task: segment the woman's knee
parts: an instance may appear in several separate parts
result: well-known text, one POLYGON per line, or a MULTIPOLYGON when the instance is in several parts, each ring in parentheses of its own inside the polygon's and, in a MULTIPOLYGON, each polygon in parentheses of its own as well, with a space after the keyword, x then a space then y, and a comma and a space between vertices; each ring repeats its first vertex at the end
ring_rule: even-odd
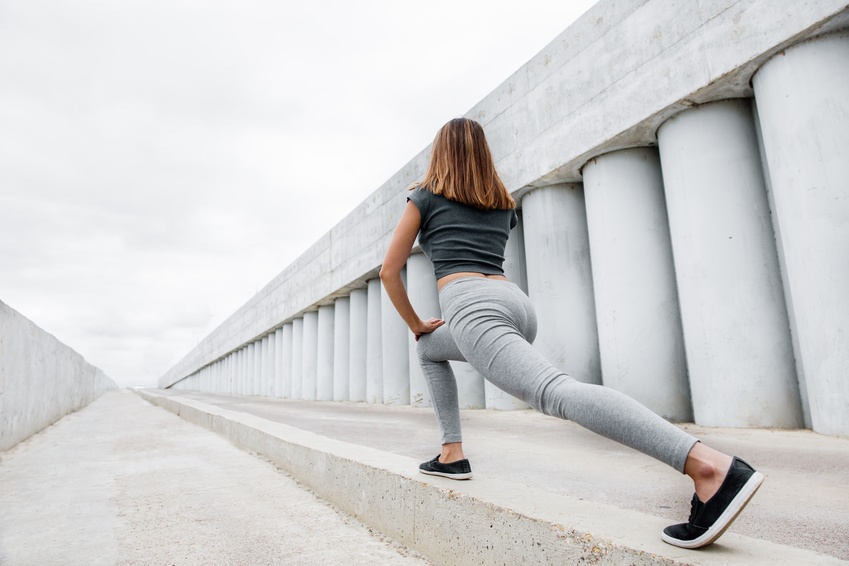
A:
POLYGON ((423 365, 434 362, 431 355, 431 350, 428 346, 430 342, 430 335, 425 334, 419 337, 419 339, 416 344, 416 352, 419 363, 423 365))

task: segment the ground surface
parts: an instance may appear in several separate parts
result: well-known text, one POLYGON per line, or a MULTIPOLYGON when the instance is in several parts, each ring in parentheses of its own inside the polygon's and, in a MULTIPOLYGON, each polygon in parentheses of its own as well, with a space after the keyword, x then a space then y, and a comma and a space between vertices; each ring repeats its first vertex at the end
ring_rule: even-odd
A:
MULTIPOLYGON (((570 422, 544 416, 531 410, 523 411, 463 410, 461 414, 466 452, 476 477, 491 477, 666 518, 672 523, 688 520, 693 482, 655 460, 592 433, 570 422)), ((849 439, 830 437, 803 430, 738 429, 683 426, 685 430, 712 446, 745 459, 766 475, 766 481, 751 503, 733 525, 731 532, 849 560, 849 439)), ((180 396, 255 415, 343 441, 422 460, 430 459, 438 452, 439 435, 432 409, 352 403, 300 401, 182 392, 166 389, 163 394, 180 396)))
POLYGON ((144 401, 129 391, 108 393, 84 409, 67 417, 3 454, 0 463, 0 560, 2 566, 103 565, 213 565, 425 565, 424 561, 370 533, 364 525, 335 511, 267 462, 239 450, 220 437, 144 401))

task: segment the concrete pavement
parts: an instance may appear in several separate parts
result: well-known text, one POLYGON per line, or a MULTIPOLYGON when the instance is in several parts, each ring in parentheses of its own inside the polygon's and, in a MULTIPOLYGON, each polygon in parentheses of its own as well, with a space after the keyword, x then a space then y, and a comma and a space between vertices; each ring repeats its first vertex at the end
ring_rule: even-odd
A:
POLYGON ((476 475, 472 481, 460 482, 418 474, 417 463, 436 454, 438 434, 431 410, 399 406, 294 401, 146 389, 137 393, 188 420, 218 433, 235 444, 181 420, 125 391, 111 392, 3 454, 0 469, 0 563, 7 566, 69 564, 425 564, 495 564, 849 564, 849 440, 796 431, 685 428, 712 445, 746 458, 766 474, 766 482, 750 506, 718 543, 702 551, 683 551, 658 540, 661 527, 687 517, 690 488, 687 479, 642 455, 598 437, 574 425, 527 411, 462 411, 467 451, 476 475))
POLYGON ((849 561, 849 440, 802 431, 715 429, 687 425, 683 427, 712 446, 744 457, 766 475, 765 484, 744 513, 718 543, 703 551, 683 551, 660 542, 659 532, 666 524, 687 520, 691 490, 689 480, 649 458, 594 435, 573 424, 526 411, 463 411, 466 452, 472 463, 476 478, 466 483, 419 475, 415 466, 438 451, 438 434, 431 410, 399 406, 377 406, 353 403, 309 402, 156 390, 139 392, 192 421, 210 427, 240 445, 262 451, 337 506, 357 516, 359 510, 375 516, 388 507, 393 519, 372 526, 440 563, 495 563, 483 547, 493 547, 502 564, 519 563, 507 558, 526 546, 548 547, 545 552, 564 552, 562 560, 522 554, 525 563, 566 563, 575 558, 603 563, 664 561, 698 564, 829 564, 849 561), (453 551, 440 555, 439 532, 453 542, 453 551), (372 506, 367 490, 390 494, 372 506), (363 493, 353 495, 352 481, 363 493), (415 507, 417 512, 407 515, 406 507, 415 507))
POLYGON ((0 465, 0 562, 3 566, 134 565, 282 565, 350 564, 367 565, 422 565, 427 563, 385 540, 349 516, 342 515, 269 463, 234 447, 221 437, 192 425, 124 390, 109 393, 2 454, 0 465))

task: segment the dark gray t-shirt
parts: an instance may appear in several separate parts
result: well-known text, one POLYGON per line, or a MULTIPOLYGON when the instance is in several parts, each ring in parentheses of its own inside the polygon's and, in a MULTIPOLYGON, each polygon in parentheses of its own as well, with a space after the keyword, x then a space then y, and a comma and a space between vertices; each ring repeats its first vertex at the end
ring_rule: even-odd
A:
POLYGON ((407 198, 414 203, 420 212, 421 224, 418 240, 422 249, 433 264, 436 278, 459 272, 473 272, 491 275, 503 274, 504 251, 510 230, 516 225, 518 219, 515 210, 484 210, 447 199, 422 188, 416 188, 407 198))

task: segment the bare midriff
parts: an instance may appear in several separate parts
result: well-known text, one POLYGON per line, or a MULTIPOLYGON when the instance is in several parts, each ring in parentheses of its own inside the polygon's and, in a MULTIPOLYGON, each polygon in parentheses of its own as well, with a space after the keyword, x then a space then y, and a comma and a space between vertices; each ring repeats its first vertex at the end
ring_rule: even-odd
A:
POLYGON ((437 286, 439 291, 449 282, 460 278, 469 277, 476 277, 500 280, 507 281, 507 279, 504 275, 498 274, 485 274, 473 272, 457 272, 444 276, 437 280, 437 286))

